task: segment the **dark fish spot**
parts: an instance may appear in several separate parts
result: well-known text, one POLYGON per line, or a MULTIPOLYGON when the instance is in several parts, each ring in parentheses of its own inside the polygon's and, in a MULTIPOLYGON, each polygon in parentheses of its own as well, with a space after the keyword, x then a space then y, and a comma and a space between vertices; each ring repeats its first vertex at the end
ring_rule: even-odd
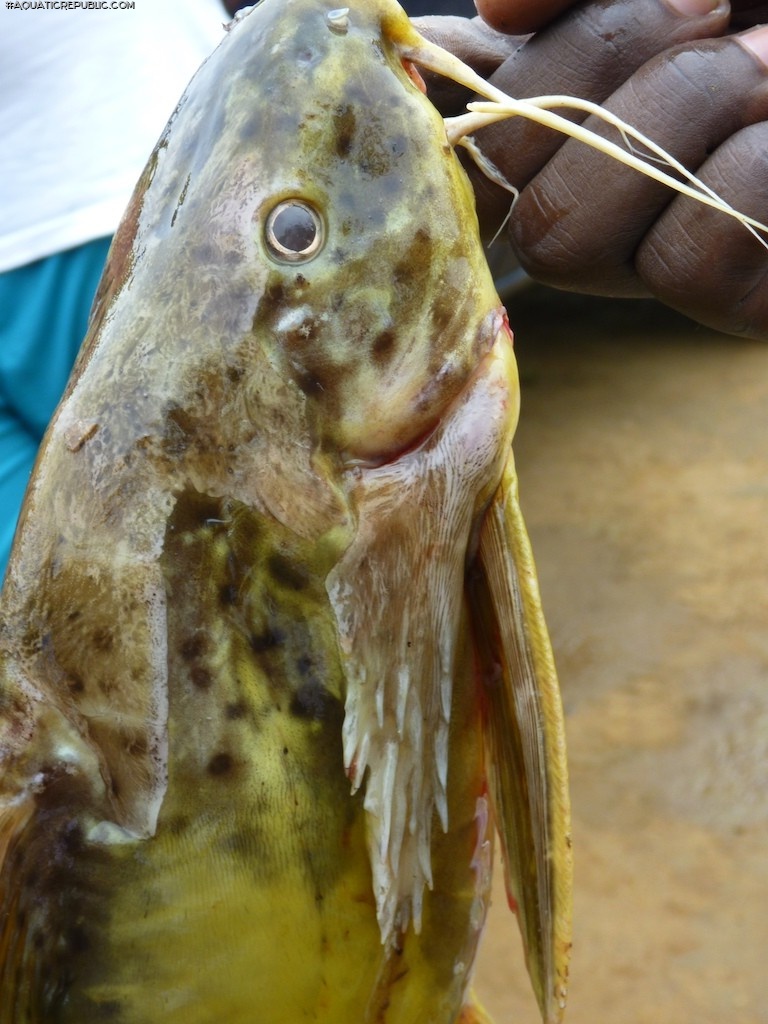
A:
POLYGON ((125 739, 125 750, 127 754, 134 756, 145 756, 148 752, 148 745, 145 736, 132 736, 125 739))
POLYGON ((273 552, 268 561, 268 569, 273 579, 278 583, 289 589, 297 591, 304 589, 309 582, 310 576, 304 567, 293 562, 279 554, 273 552))
POLYGON ((314 375, 309 373, 296 373, 296 382, 301 391, 308 396, 316 397, 322 394, 326 390, 321 380, 314 375))
POLYGON ((259 858, 259 866, 263 869, 265 865, 263 858, 265 847, 264 835, 260 830, 252 827, 241 827, 231 832, 222 843, 223 848, 227 851, 247 859, 250 865, 254 865, 254 859, 259 858))
POLYGON ((38 950, 42 949, 44 945, 45 941, 44 934, 41 930, 36 930, 32 938, 32 943, 34 948, 38 950))
POLYGON ((402 134, 398 134, 391 137, 389 141, 389 148, 393 156, 398 157, 402 156, 407 151, 408 143, 406 136, 402 134))
POLYGON ((104 652, 108 652, 113 648, 114 642, 114 638, 111 630, 105 628, 101 628, 94 631, 92 638, 94 646, 97 650, 104 652))
POLYGON ((80 677, 76 675, 72 675, 67 679, 67 684, 71 692, 74 694, 82 693, 85 689, 84 683, 80 677))
POLYGON ((82 953, 87 951, 90 947, 90 941, 84 929, 78 926, 73 926, 68 930, 67 939, 67 944, 74 953, 82 953))
POLYGON ((335 132, 335 152, 341 158, 346 158, 350 153, 356 128, 356 116, 351 106, 343 105, 336 108, 332 128, 335 132))
MULTIPOLYGON (((385 226, 387 218, 386 208, 382 207, 380 208, 372 208, 366 212, 366 219, 368 227, 373 229, 385 226)), ((385 187, 384 192, 388 191, 385 187)), ((387 181, 392 179, 383 179, 387 181)))
POLYGON ((306 655, 302 655, 297 659, 296 666, 298 671, 301 676, 307 676, 311 670, 313 663, 311 658, 306 655))
POLYGON ((449 326, 454 314, 454 309, 450 308, 448 303, 437 302, 434 306, 431 312, 433 324, 436 332, 443 333, 449 326))
POLYGON ((244 700, 239 701, 227 704, 225 711, 227 719, 236 720, 243 718, 247 712, 247 706, 244 700))
POLYGON ((240 129, 240 138, 244 141, 251 141, 257 139, 262 131, 263 121, 262 116, 260 112, 254 112, 245 120, 240 129))
POLYGON ((184 453, 188 448, 196 433, 196 426, 193 418, 187 411, 177 406, 168 411, 166 418, 166 433, 163 443, 164 450, 171 455, 179 455, 184 453))
POLYGON ((180 653, 185 660, 193 660, 200 657, 204 653, 207 648, 207 637, 202 633, 196 633, 184 640, 180 648, 180 653))
POLYGON ((185 409, 180 409, 177 405, 173 409, 168 409, 168 419, 177 426, 182 433, 187 434, 195 429, 195 424, 193 419, 185 409))
POLYGON ((216 777, 225 776, 231 774, 234 768, 234 761, 230 754, 222 752, 213 756, 209 762, 207 768, 208 773, 216 777))
POLYGON ((83 845, 83 835, 81 826, 76 822, 67 822, 60 832, 57 844, 67 857, 79 854, 83 845))
POLYGON ((189 490, 179 496, 169 527, 174 531, 180 533, 194 532, 205 526, 223 519, 220 499, 189 490))
POLYGON ((228 366, 226 370, 227 379, 232 383, 237 383, 242 379, 244 372, 242 368, 232 366, 228 366))
POLYGON ((423 278, 425 273, 428 269, 428 261, 424 261, 424 255, 428 250, 431 240, 429 232, 424 228, 418 228, 415 232, 412 240, 403 257, 393 268, 393 277, 396 284, 406 284, 413 283, 416 276, 423 278), (422 273, 418 274, 421 269, 422 273))
POLYGON ((271 312, 270 307, 281 306, 284 302, 286 298, 286 288, 281 278, 274 276, 265 287, 262 299, 260 301, 255 315, 254 326, 256 326, 259 318, 263 312, 261 307, 265 305, 267 313, 271 312))
POLYGON ((235 603, 237 599, 238 591, 237 587, 233 584, 229 583, 220 587, 219 594, 219 600, 222 605, 231 605, 235 603))
POLYGON ((189 817, 186 815, 177 815, 168 821, 168 830, 174 835, 178 835, 185 831, 189 827, 190 821, 189 817))
POLYGON ((209 670, 201 666, 194 666, 190 672, 190 677, 192 682, 197 688, 205 690, 210 689, 213 684, 213 678, 209 670))
POLYGON ((250 646, 255 653, 261 653, 279 646, 285 642, 285 635, 280 629, 268 629, 260 634, 253 634, 250 639, 250 646))
POLYGON ((334 715, 340 702, 316 680, 310 680, 299 687, 292 697, 290 708, 291 713, 299 718, 314 720, 324 720, 334 715))
POLYGON ((396 341, 395 331, 387 330, 380 333, 373 342, 372 349, 372 353, 375 360, 380 363, 388 361, 393 354, 396 341))
POLYGON ((313 50, 311 47, 307 46, 296 51, 295 59, 296 63, 305 67, 310 66, 318 60, 321 56, 320 52, 313 50))

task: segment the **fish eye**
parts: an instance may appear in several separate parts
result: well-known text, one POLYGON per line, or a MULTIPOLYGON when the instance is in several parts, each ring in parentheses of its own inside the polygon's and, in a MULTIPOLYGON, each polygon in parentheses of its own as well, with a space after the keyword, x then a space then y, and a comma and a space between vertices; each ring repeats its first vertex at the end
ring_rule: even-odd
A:
POLYGON ((280 262, 299 263, 312 259, 321 249, 324 241, 324 225, 319 213, 305 201, 296 198, 279 202, 267 217, 265 228, 265 239, 266 245, 272 256, 280 262))

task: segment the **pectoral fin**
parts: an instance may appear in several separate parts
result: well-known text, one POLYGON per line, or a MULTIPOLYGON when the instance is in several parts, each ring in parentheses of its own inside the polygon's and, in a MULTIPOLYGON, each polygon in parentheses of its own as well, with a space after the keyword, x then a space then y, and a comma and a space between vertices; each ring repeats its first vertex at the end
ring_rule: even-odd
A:
POLYGON ((542 612, 533 558, 519 506, 515 468, 511 454, 503 478, 482 524, 477 557, 469 572, 468 592, 483 679, 490 791, 505 864, 505 877, 510 903, 518 915, 531 979, 545 1023, 553 1024, 561 1019, 567 981, 570 944, 571 888, 570 819, 562 707, 550 643, 542 612))

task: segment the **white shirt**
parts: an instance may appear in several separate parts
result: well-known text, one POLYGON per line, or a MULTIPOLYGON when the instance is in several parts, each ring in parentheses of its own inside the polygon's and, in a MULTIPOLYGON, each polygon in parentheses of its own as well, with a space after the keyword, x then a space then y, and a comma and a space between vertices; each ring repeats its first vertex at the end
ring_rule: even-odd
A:
POLYGON ((113 233, 152 149, 193 73, 223 37, 223 23, 229 19, 220 0, 134 0, 134 9, 12 10, 0 5, 0 272, 113 233))

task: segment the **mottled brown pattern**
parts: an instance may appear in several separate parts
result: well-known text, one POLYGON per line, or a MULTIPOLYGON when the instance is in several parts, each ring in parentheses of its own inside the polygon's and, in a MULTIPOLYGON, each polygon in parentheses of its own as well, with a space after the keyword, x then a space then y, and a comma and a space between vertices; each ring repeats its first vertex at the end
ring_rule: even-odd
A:
POLYGON ((264 0, 236 25, 195 78, 147 166, 115 241, 80 360, 43 447, 26 503, 0 606, 0 1019, 3 1024, 230 1024, 318 1022, 322 1024, 453 1024, 463 1005, 489 886, 481 862, 489 837, 478 678, 462 588, 466 549, 502 473, 516 410, 515 370, 476 230, 469 184, 446 142, 443 122, 403 68, 404 51, 420 42, 392 0, 355 0, 347 32, 330 29, 324 0, 264 0), (297 264, 276 261, 263 231, 275 205, 293 197, 315 208, 324 225, 325 244, 313 258, 297 264), (411 715, 397 735, 395 702, 382 681, 398 649, 409 652, 411 715), (397 791, 379 800, 384 734, 410 771, 405 803, 397 791), (358 697, 372 709, 379 689, 388 698, 366 720, 372 744, 344 760, 358 697), (407 857, 382 882, 383 820, 402 830, 407 857), (448 768, 444 832, 431 789, 420 803, 410 794, 448 768), (364 632, 365 662, 345 604, 383 610, 364 632), (410 903, 423 892, 421 931, 405 924, 410 903), (394 898, 403 928, 391 928, 380 909, 394 898), (452 636, 438 614, 449 584, 452 636), (435 665, 445 676, 438 695, 432 685, 435 665))

